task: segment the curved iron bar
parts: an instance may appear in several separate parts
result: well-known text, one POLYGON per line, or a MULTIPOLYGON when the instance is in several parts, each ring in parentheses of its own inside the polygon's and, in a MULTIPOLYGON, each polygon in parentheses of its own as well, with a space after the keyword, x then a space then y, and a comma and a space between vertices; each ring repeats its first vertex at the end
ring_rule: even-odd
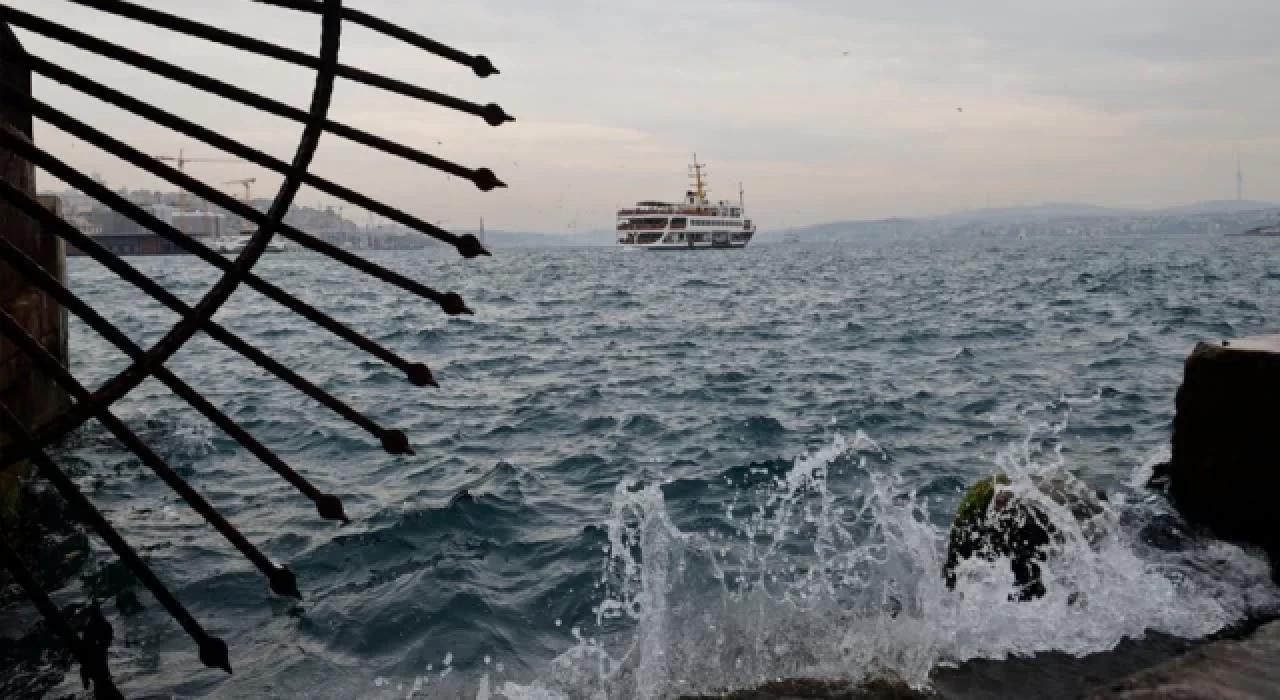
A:
MULTIPOLYGON (((67 0, 70 2, 251 53, 318 70, 322 67, 320 59, 298 51, 153 9, 139 6, 125 0, 67 0)), ((339 63, 332 68, 336 76, 405 96, 481 117, 493 127, 514 120, 497 104, 482 105, 339 63)))
MULTIPOLYGON (((336 184, 315 178, 308 171, 322 133, 326 131, 416 162, 466 177, 484 191, 503 185, 485 168, 470 170, 327 119, 335 78, 339 76, 481 116, 495 126, 511 119, 495 104, 484 107, 340 64, 338 58, 343 17, 455 60, 465 58, 480 77, 496 72, 484 56, 470 57, 373 17, 344 8, 341 0, 322 0, 304 5, 296 0, 264 0, 269 4, 322 14, 321 49, 317 58, 121 1, 71 0, 81 4, 250 51, 315 68, 317 72, 309 111, 301 111, 202 75, 154 59, 0 4, 0 23, 10 23, 173 80, 305 124, 293 161, 288 167, 271 158, 285 178, 265 216, 256 212, 244 218, 260 225, 243 253, 231 264, 219 255, 208 257, 209 250, 175 229, 167 229, 144 211, 111 192, 79 187, 103 202, 219 268, 224 274, 193 307, 183 304, 147 278, 96 244, 82 247, 86 252, 96 252, 109 269, 148 292, 184 317, 145 353, 12 245, 0 245, 0 256, 26 276, 37 278, 41 289, 121 348, 135 361, 129 368, 107 382, 96 394, 91 394, 8 314, 0 311, 0 329, 40 369, 77 398, 78 404, 43 428, 33 440, 19 423, 11 427, 18 450, 0 451, 0 465, 28 455, 64 482, 71 484, 39 448, 94 415, 224 535, 269 577, 273 590, 287 588, 297 595, 292 573, 266 559, 109 411, 110 406, 152 374, 217 423, 220 412, 170 373, 163 364, 201 329, 232 347, 240 340, 209 320, 243 282, 303 316, 394 364, 399 358, 306 305, 299 307, 271 295, 273 290, 292 302, 289 296, 250 273, 275 233, 298 234, 297 240, 364 272, 436 301, 449 313, 469 313, 460 297, 452 293, 442 295, 283 224, 283 218, 304 181, 359 206, 451 244, 466 258, 489 254, 473 235, 457 236, 336 184)), ((126 154, 138 156, 145 170, 155 162, 81 123, 74 122, 82 131, 68 130, 95 144, 103 140, 121 147, 112 153, 134 163, 126 154)), ((202 662, 230 670, 225 643, 206 635, 199 641, 202 662)), ((32 200, 19 190, 5 188, 4 198, 22 202, 22 208, 56 232, 68 233, 73 229, 64 223, 50 223, 48 211, 31 211, 32 200)), ((74 176, 83 176, 38 148, 25 148, 27 159, 54 174, 57 167, 74 176)), ((175 600, 176 609, 169 610, 195 638, 203 632, 175 600)), ((167 173, 160 165, 162 178, 197 190, 208 187, 182 174, 167 173)), ((297 378, 296 387, 320 401, 304 388, 312 385, 275 362, 277 376, 297 378)), ((360 422, 337 407, 363 418, 334 398, 331 407, 355 422, 360 422)), ((99 640, 103 639, 102 626, 106 626, 105 642, 99 644, 104 653, 112 633, 100 615, 99 640)), ((414 365, 421 370, 418 379, 431 380, 425 365, 414 365)), ((9 140, 11 154, 23 149, 23 144, 9 140)), ((272 361, 260 364, 273 371, 272 361)), ((74 187, 82 184, 60 177, 74 187)), ((242 444, 252 444, 233 434, 242 444)), ((114 534, 103 517, 102 524, 114 534)), ((168 592, 156 581, 159 591, 168 592)))
POLYGON ((81 665, 83 682, 86 690, 92 681, 95 697, 104 700, 123 700, 123 696, 115 685, 106 662, 105 653, 100 653, 88 641, 77 634, 59 608, 40 587, 32 574, 23 566, 19 557, 6 542, 7 534, 0 530, 0 565, 7 569, 38 610, 71 651, 81 665))
MULTIPOLYGON (((289 120, 305 124, 309 117, 307 112, 238 87, 26 13, 0 5, 0 20, 56 40, 198 89, 289 120)), ((483 191, 506 186, 487 168, 470 169, 335 121, 326 118, 324 126, 327 131, 353 141, 471 181, 483 191)), ((308 184, 455 246, 465 258, 487 253, 474 237, 457 236, 404 213, 371 200, 374 206, 349 198, 360 194, 322 180, 308 184)))
MULTIPOLYGON (((378 343, 365 337, 323 312, 299 300, 273 284, 239 267, 239 260, 233 262, 136 205, 57 159, 47 152, 13 135, 0 133, 0 144, 122 214, 200 258, 214 267, 238 278, 256 291, 405 373, 408 380, 416 386, 436 386, 429 369, 421 362, 410 362, 378 343)), ((206 186, 170 167, 141 155, 171 181, 185 185, 190 180, 192 191, 209 190, 206 186)), ((34 111, 42 113, 46 106, 31 99, 34 111)), ((12 92, 0 85, 0 96, 9 96, 12 92)), ((105 134, 96 131, 95 135, 108 140, 105 134)), ((20 102, 29 103, 24 97, 20 102)))
MULTIPOLYGON (((106 407, 96 407, 95 415, 102 424, 248 559, 268 578, 272 591, 279 595, 300 598, 295 575, 286 567, 273 563, 253 545, 171 467, 106 407)), ((5 336, 29 358, 37 368, 82 405, 92 402, 92 395, 42 346, 33 338, 5 311, 0 308, 0 335, 5 336)), ((79 299, 67 292, 55 294, 57 300, 107 339, 132 356, 141 356, 141 350, 79 299)), ((39 270, 38 264, 26 257, 5 239, 0 239, 0 257, 39 285, 36 275, 28 275, 32 270, 21 269, 29 263, 39 270)), ((175 378, 162 367, 155 370, 154 375, 168 386, 175 378)))
MULTIPOLYGON (((290 167, 284 162, 225 136, 37 57, 30 56, 31 69, 44 76, 210 145, 231 154, 281 174, 287 173, 290 167)), ((326 255, 365 273, 435 302, 449 315, 472 312, 457 293, 442 293, 286 224, 282 223, 278 229, 281 235, 315 251, 326 255)), ((260 225, 267 220, 262 212, 192 178, 183 187, 196 188, 189 190, 227 210, 260 225)), ((45 104, 43 114, 53 123, 69 133, 86 133, 89 127, 45 104)), ((122 151, 129 150, 131 162, 148 163, 155 167, 152 173, 164 178, 160 164, 137 150, 118 142, 122 151)), ((305 181, 309 185, 320 179, 308 174, 305 181)), ((34 106, 15 95, 15 100, 34 106)))
MULTIPOLYGON (((481 78, 500 73, 484 55, 473 56, 457 50, 387 21, 352 8, 344 8, 342 15, 344 20, 349 21, 394 38, 451 61, 470 67, 477 76, 481 78)), ((270 5, 293 10, 316 13, 320 11, 320 6, 313 0, 252 0, 261 4, 270 5)))
MULTIPOLYGON (((10 184, 0 181, 0 198, 7 201, 74 246, 125 280, 133 284, 181 316, 190 313, 191 307, 130 265, 114 255, 100 244, 10 184)), ((407 440, 402 431, 383 428, 370 419, 224 328, 211 319, 201 326, 201 330, 212 337, 351 422, 361 427, 384 443, 397 443, 407 440)), ((391 454, 413 454, 399 450, 388 448, 391 454)))
MULTIPOLYGON (((219 668, 231 673, 228 648, 224 641, 207 633, 204 629, 159 579, 150 568, 96 507, 43 451, 36 451, 32 460, 42 475, 52 483, 61 496, 77 510, 126 566, 147 588, 161 605, 183 628, 196 644, 201 662, 211 668, 219 668)), ((0 428, 11 435, 15 441, 24 442, 29 438, 28 432, 8 408, 0 403, 0 428)), ((46 612, 45 618, 53 620, 46 612)))
MULTIPOLYGON (((332 66, 336 65, 341 31, 340 10, 342 0, 323 0, 326 9, 322 24, 321 55, 327 68, 318 73, 311 107, 312 119, 304 131, 296 153, 291 173, 282 184, 268 213, 269 222, 256 232, 234 265, 237 274, 227 272, 201 299, 190 314, 174 325, 167 334, 130 367, 105 384, 88 401, 83 401, 45 425, 25 447, 0 451, 0 465, 28 457, 34 449, 44 446, 82 424, 92 415, 101 412, 139 384, 180 349, 229 297, 261 255, 275 226, 282 220, 299 188, 300 182, 296 174, 307 169, 317 148, 320 129, 330 103, 334 78, 332 66)), ((27 146, 18 139, 8 139, 11 145, 27 146)), ((7 136, 0 130, 0 138, 7 136)), ((227 262, 218 255, 219 262, 227 262)))
MULTIPOLYGON (((113 255, 90 237, 82 233, 8 183, 0 182, 0 198, 9 202, 110 270, 181 315, 190 314, 190 307, 139 271, 113 255)), ((180 396, 192 395, 199 397, 193 406, 312 501, 323 518, 349 523, 341 501, 337 496, 322 492, 232 420, 180 381, 170 389, 180 396)), ((407 447, 407 438, 400 430, 387 431, 263 353, 211 320, 201 327, 205 333, 286 381, 302 392, 379 437, 389 452, 402 440, 407 447)))

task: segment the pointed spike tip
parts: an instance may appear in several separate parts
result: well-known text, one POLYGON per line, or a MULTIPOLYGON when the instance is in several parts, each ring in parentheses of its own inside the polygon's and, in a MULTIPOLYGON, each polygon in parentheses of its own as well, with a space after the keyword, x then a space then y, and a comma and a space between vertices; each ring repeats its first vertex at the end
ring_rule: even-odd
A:
POLYGON ((480 78, 484 78, 494 74, 498 74, 501 72, 495 68, 488 58, 482 55, 477 55, 472 58, 471 65, 474 73, 480 78))
POLYGON ((403 431, 396 429, 384 430, 380 438, 383 449, 388 453, 394 455, 410 455, 414 454, 407 437, 403 431))
POLYGON ((316 500, 316 504, 319 515, 323 518, 329 520, 340 520, 344 525, 349 523, 350 521, 345 512, 342 501, 337 496, 330 494, 321 494, 316 500))
POLYGON ((502 107, 494 103, 491 103, 482 108, 481 113, 482 118, 490 125, 495 127, 509 121, 514 121, 514 118, 504 112, 502 107))
POLYGON ((278 595, 297 599, 301 599, 301 594, 298 588, 296 576, 291 570, 286 567, 276 567, 269 577, 270 586, 272 591, 278 595))
POLYGON ((475 185, 482 191, 488 192, 496 188, 504 188, 508 186, 497 178, 491 169, 481 167, 473 171, 472 180, 475 185))
POLYGON ((456 247, 460 254, 469 259, 477 257, 482 255, 487 256, 492 255, 480 242, 473 234, 465 234, 459 238, 456 247))
POLYGON ((466 304, 462 297, 458 293, 450 292, 444 295, 440 300, 440 305, 443 311, 449 315, 470 314, 474 313, 466 304))
POLYGON ((199 659, 206 667, 223 669, 226 673, 231 674, 232 670, 229 659, 229 653, 227 645, 224 641, 216 637, 205 637, 199 644, 199 659))
POLYGON ((439 387, 434 379, 430 370, 425 364, 419 363, 413 363, 408 368, 406 373, 409 380, 414 386, 428 386, 439 387))

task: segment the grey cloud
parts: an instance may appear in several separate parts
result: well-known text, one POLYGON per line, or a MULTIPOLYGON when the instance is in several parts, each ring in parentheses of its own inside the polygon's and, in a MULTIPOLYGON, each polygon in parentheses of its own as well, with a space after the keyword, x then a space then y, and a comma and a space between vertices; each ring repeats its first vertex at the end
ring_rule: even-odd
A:
MULTIPOLYGON (((765 219, 801 208, 813 219, 900 214, 954 208, 991 195, 1011 199, 1085 197, 1112 204, 1178 204, 1218 186, 1203 159, 1240 148, 1249 156, 1252 194, 1280 198, 1280 92, 1273 89, 1280 71, 1280 4, 1272 0, 1077 0, 1071 3, 1024 0, 653 0, 560 0, 445 3, 369 0, 358 5, 464 49, 490 55, 504 74, 479 82, 468 71, 356 29, 344 37, 343 60, 471 99, 503 103, 520 120, 495 131, 472 118, 345 84, 338 86, 336 113, 374 131, 409 140, 462 162, 491 165, 514 186, 484 199, 428 173, 333 143, 321 163, 346 181, 433 216, 467 218, 480 206, 498 226, 555 228, 561 224, 540 203, 556 192, 579 198, 600 226, 608 226, 613 203, 682 189, 685 153, 697 150, 727 183, 746 178, 765 219), (1113 201, 1124 192, 1137 192, 1142 201, 1113 201)), ((16 0, 17 7, 41 13, 59 12, 69 22, 297 104, 305 104, 310 86, 305 72, 148 31, 61 2, 16 0)), ((104 61, 89 61, 44 41, 32 47, 90 71, 279 153, 291 148, 292 126, 207 98, 194 97, 104 61)), ((316 21, 239 0, 149 0, 147 4, 210 21, 299 49, 314 51, 316 21)), ((42 87, 51 98, 154 150, 175 150, 184 142, 57 89, 42 87)), ((51 136, 54 147, 70 154, 70 142, 51 136)))

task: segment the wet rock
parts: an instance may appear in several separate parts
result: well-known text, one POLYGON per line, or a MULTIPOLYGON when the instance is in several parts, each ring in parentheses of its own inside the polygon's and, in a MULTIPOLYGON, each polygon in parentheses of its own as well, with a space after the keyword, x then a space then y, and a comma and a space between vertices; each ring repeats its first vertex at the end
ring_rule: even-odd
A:
POLYGON ((1009 483, 1007 477, 1000 475, 981 480, 971 487, 962 500, 950 532, 944 575, 947 586, 953 589, 957 582, 956 569, 961 561, 978 558, 988 561, 1007 558, 1013 570, 1017 591, 1011 596, 1019 600, 1029 600, 1044 596, 1045 590, 1041 577, 1040 564, 1047 559, 1048 547, 1057 530, 1040 508, 1012 497, 1012 492, 999 488, 1009 483))
POLYGON ((1168 493, 1181 514, 1190 522, 1202 525, 1219 538, 1260 546, 1268 552, 1274 566, 1280 565, 1280 511, 1274 504, 1280 493, 1280 380, 1280 336, 1233 340, 1229 346, 1200 343, 1186 360, 1183 382, 1177 393, 1171 459, 1168 469, 1168 493))
POLYGON ((145 607, 133 590, 125 590, 118 594, 115 598, 116 607, 122 616, 130 617, 143 611, 145 607))
MULTIPOLYGON (((0 523, 0 529, 4 529, 8 543, 43 588, 50 591, 58 590, 83 567, 89 558, 90 548, 88 537, 83 530, 76 514, 55 491, 38 479, 33 479, 23 483, 17 496, 21 517, 0 523)), ((24 600, 25 596, 11 580, 7 569, 0 568, 0 607, 18 600, 24 600)))
MULTIPOLYGON (((1017 590, 1011 595, 1011 599, 1025 601, 1042 597, 1046 591, 1041 575, 1041 564, 1047 561, 1051 544, 1061 541, 1060 534, 1043 507, 1032 500, 1021 498, 1008 488, 1010 480, 1003 474, 977 481, 962 499, 949 534, 948 551, 943 573, 948 588, 954 588, 957 582, 956 569, 962 561, 976 558, 991 562, 1001 559, 1009 559, 1017 590)), ((1106 500, 1106 493, 1065 478, 1036 477, 1032 480, 1038 490, 1058 505, 1067 508, 1084 526, 1086 536, 1096 539, 1101 533, 1093 523, 1093 517, 1103 512, 1100 502, 1106 500)))
POLYGON ((90 597, 96 599, 103 599, 115 596, 132 589, 138 585, 138 581, 130 569, 121 561, 114 559, 102 563, 81 575, 81 581, 90 597))
POLYGON ((1163 490, 1167 488, 1169 482, 1171 467, 1170 462, 1163 462, 1153 467, 1152 474, 1146 483, 1146 487, 1150 489, 1163 490))
POLYGON ((1215 700, 1222 698, 1280 698, 1280 622, 1273 622, 1259 628, 1251 637, 1238 641, 1219 641, 1201 646, 1167 662, 1133 675, 1093 695, 1096 700, 1150 700, 1174 698, 1215 700))
POLYGON ((74 661, 73 656, 59 637, 50 630, 43 621, 39 621, 19 638, 0 634, 0 698, 43 698, 62 681, 63 676, 71 667, 74 661))
POLYGON ((1187 529, 1184 521, 1172 514, 1162 513, 1154 516, 1141 527, 1140 538, 1147 545, 1161 550, 1174 552, 1186 550, 1192 539, 1192 535, 1187 529))
MULTIPOLYGON (((90 553, 89 541, 76 514, 56 492, 41 480, 33 478, 22 483, 17 496, 19 517, 5 521, 0 527, 17 556, 46 591, 57 591, 67 585, 88 560, 90 553)), ((4 614, 4 624, 0 624, 0 698, 41 698, 61 682, 73 659, 63 640, 51 631, 30 604, 25 593, 11 578, 7 568, 0 568, 0 609, 4 614)))
POLYGON ((683 696, 681 700, 925 700, 937 697, 932 694, 916 690, 901 681, 877 679, 856 685, 840 681, 827 681, 803 679, 788 679, 769 682, 756 688, 736 691, 718 695, 683 696))

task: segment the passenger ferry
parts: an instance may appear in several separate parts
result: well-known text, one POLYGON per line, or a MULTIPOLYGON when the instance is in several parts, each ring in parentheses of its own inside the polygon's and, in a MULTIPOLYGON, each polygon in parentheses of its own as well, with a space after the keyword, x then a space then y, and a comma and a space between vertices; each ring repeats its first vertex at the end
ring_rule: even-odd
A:
POLYGON ((627 249, 668 250, 694 250, 744 248, 754 236, 756 229, 751 220, 745 217, 742 187, 739 185, 739 202, 721 201, 713 203, 708 199, 704 178, 705 164, 698 163, 696 153, 690 171, 694 189, 686 193, 684 200, 680 203, 641 201, 634 207, 617 211, 617 243, 627 249))

